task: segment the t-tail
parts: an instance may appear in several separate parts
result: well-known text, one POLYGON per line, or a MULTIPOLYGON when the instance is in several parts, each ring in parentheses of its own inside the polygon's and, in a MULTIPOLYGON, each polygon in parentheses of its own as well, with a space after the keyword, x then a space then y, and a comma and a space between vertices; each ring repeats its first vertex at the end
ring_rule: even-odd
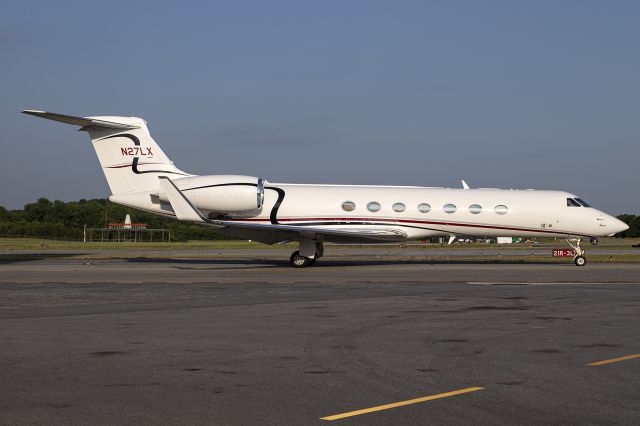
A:
POLYGON ((143 191, 158 191, 158 177, 165 176, 171 179, 193 176, 178 169, 157 144, 151 136, 145 120, 137 117, 111 116, 87 117, 78 117, 40 111, 26 110, 22 113, 82 127, 79 130, 88 132, 111 191, 114 196, 143 191))

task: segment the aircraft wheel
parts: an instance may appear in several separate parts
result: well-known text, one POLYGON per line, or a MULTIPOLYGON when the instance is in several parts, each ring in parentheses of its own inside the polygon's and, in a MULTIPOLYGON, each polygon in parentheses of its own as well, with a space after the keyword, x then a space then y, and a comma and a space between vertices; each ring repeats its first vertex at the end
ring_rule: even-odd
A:
POLYGON ((586 258, 583 256, 576 256, 575 260, 574 258, 574 263, 578 266, 584 266, 586 263, 586 258))
POLYGON ((299 268, 303 268, 309 266, 313 264, 315 259, 313 259, 306 257, 300 255, 298 250, 291 255, 290 260, 291 263, 293 267, 299 268))

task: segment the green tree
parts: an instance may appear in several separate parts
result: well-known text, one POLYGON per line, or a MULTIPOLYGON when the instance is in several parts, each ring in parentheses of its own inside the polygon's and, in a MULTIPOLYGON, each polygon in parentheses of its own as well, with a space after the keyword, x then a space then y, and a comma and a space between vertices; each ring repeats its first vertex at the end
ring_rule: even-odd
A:
POLYGON ((640 237, 640 216, 628 214, 624 214, 617 217, 617 218, 625 223, 629 226, 629 229, 623 232, 616 235, 617 237, 628 238, 636 238, 640 237))
POLYGON ((0 236, 9 237, 28 237, 82 239, 82 226, 100 228, 109 223, 123 223, 126 214, 130 214, 133 222, 138 223, 145 223, 150 228, 163 228, 171 230, 172 241, 228 239, 217 234, 214 229, 209 227, 185 224, 173 219, 166 218, 112 203, 104 199, 81 200, 76 202, 51 201, 45 198, 40 198, 34 203, 26 204, 22 210, 16 210, 8 211, 0 206, 0 236))

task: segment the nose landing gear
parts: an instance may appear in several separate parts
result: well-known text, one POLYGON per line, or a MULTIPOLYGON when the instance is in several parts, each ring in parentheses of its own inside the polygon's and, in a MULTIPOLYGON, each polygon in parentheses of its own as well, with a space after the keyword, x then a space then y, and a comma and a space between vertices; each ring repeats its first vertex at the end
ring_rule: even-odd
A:
POLYGON ((578 266, 584 266, 587 261, 585 255, 585 251, 581 248, 580 244, 582 239, 567 239, 568 244, 573 248, 576 254, 573 259, 573 262, 578 266), (571 243, 575 240, 575 244, 571 243))

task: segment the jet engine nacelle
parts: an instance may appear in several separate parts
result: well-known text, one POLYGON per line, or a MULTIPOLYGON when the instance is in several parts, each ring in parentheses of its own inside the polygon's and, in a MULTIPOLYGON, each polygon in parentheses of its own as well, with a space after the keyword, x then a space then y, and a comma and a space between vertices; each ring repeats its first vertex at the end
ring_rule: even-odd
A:
MULTIPOLYGON (((264 179, 256 177, 231 175, 208 175, 183 178, 172 180, 175 184, 194 206, 203 211, 226 213, 236 213, 254 211, 262 208, 264 200, 264 179)), ((166 194, 160 192, 159 197, 162 202, 169 203, 166 194)))

